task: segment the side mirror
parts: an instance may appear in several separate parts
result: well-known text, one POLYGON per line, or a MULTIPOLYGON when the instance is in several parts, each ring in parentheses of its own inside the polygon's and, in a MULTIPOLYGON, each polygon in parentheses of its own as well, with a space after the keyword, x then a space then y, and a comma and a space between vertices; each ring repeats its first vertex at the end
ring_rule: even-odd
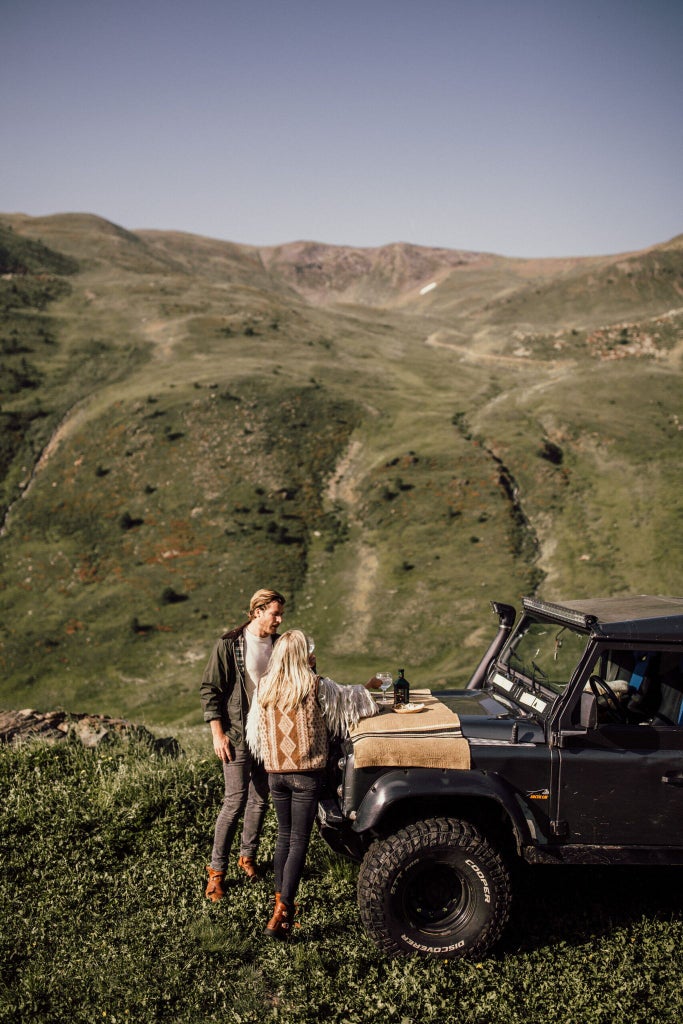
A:
POLYGON ((585 729, 595 729, 598 723, 597 702, 595 695, 591 692, 583 692, 581 696, 580 713, 580 726, 585 729))

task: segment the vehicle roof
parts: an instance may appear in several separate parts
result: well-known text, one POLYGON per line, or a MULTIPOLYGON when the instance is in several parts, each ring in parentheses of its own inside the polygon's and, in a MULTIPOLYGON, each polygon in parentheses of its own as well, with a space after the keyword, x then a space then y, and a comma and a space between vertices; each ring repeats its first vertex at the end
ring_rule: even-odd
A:
POLYGON ((557 602, 547 602, 533 598, 524 598, 524 610, 539 612, 558 621, 586 628, 594 637, 623 640, 670 641, 683 642, 683 598, 648 595, 634 595, 583 599, 557 602))

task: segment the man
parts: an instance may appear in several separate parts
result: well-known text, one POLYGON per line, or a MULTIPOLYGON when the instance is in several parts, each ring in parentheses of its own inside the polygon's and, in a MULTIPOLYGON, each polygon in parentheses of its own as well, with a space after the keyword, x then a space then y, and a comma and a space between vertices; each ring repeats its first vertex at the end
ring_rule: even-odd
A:
POLYGON ((238 864, 252 882, 260 878, 255 860, 268 800, 268 779, 262 764, 252 758, 245 741, 246 719, 256 683, 266 670, 283 616, 285 598, 276 590, 260 589, 251 597, 248 622, 224 634, 217 642, 206 666, 200 688, 204 720, 210 723, 214 750, 222 763, 225 782, 225 796, 216 822, 211 862, 207 869, 209 880, 205 895, 213 902, 225 896, 224 881, 228 859, 240 816, 244 812, 238 864))

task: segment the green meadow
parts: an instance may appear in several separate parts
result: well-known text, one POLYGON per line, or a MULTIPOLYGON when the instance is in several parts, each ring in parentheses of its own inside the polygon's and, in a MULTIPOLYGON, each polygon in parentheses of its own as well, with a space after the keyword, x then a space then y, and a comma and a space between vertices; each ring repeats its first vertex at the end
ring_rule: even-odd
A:
MULTIPOLYGON (((683 929, 679 870, 672 869, 530 868, 518 877, 512 921, 498 949, 483 962, 384 959, 363 933, 355 900, 356 867, 333 856, 315 833, 300 893, 300 926, 286 945, 262 935, 271 905, 272 874, 254 886, 230 871, 228 897, 216 905, 204 900, 204 866, 220 792, 217 765, 199 749, 178 760, 152 754, 143 744, 119 744, 93 753, 68 742, 57 748, 36 743, 18 750, 0 749, 0 913, 4 924, 0 938, 0 1022, 36 1020, 46 1023, 147 1022, 256 1024, 266 1021, 343 1024, 447 1024, 520 1024, 531 1019, 560 1024, 621 1024, 679 1021, 681 1008, 678 961, 683 929)), ((273 853, 276 827, 270 812, 261 851, 267 868, 273 853)))

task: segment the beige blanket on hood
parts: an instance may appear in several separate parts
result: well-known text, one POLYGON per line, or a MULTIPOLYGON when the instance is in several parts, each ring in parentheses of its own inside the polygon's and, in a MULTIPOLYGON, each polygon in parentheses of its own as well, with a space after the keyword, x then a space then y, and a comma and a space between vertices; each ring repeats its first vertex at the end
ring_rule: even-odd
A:
POLYGON ((426 706, 421 712, 413 714, 396 714, 391 705, 381 706, 380 714, 372 718, 363 719, 350 729, 350 735, 353 746, 355 767, 425 767, 445 769, 468 769, 470 765, 470 750, 466 739, 462 736, 458 715, 447 707, 427 690, 411 690, 411 703, 422 703, 426 706))

